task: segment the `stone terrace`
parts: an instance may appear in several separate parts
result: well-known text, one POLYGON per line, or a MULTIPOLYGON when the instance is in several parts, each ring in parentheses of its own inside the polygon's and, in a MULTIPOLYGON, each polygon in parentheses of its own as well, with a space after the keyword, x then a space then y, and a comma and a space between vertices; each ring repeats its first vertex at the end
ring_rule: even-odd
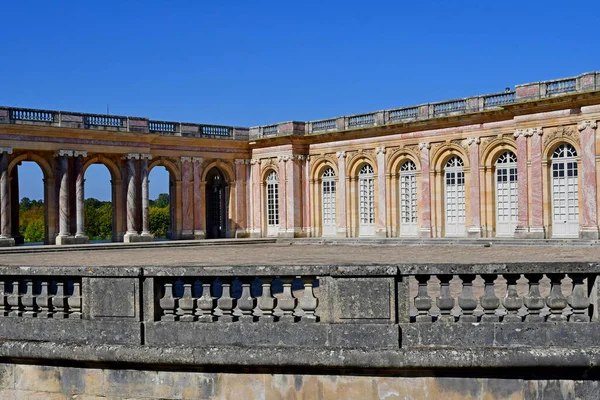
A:
POLYGON ((45 253, 19 253, 13 252, 0 254, 0 266, 88 266, 92 267, 105 266, 146 266, 261 265, 334 265, 338 264, 353 265, 415 263, 458 263, 462 264, 528 262, 600 262, 600 249, 596 247, 554 246, 497 246, 485 247, 481 245, 420 245, 416 246, 364 245, 335 245, 274 243, 257 245, 246 244, 213 246, 169 247, 164 248, 154 247, 128 249, 124 246, 117 248, 90 250, 74 250, 45 253))

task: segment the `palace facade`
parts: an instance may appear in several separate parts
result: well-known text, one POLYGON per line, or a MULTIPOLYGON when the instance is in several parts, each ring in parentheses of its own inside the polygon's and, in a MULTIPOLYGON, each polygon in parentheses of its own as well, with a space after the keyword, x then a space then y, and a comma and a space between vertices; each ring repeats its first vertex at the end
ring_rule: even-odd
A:
POLYGON ((86 243, 84 212, 84 173, 94 163, 104 164, 111 173, 113 216, 113 241, 135 242, 153 240, 148 221, 148 176, 153 167, 164 166, 170 174, 171 239, 236 237, 448 237, 566 238, 599 239, 598 217, 600 142, 596 132, 600 115, 600 73, 596 72, 569 78, 519 85, 505 92, 309 122, 295 121, 250 128, 156 121, 144 118, 0 107, 0 246, 23 242, 19 232, 19 166, 24 160, 38 163, 44 176, 45 240, 49 244, 86 243))

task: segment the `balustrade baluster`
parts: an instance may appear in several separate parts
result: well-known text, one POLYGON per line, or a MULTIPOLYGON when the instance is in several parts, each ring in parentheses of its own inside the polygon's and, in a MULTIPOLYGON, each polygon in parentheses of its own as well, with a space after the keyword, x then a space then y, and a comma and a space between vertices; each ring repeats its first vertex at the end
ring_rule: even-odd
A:
POLYGON ((568 298, 568 304, 572 307, 573 312, 569 318, 569 322, 589 322, 590 318, 588 314, 590 303, 584 284, 585 275, 579 274, 571 274, 568 276, 572 279, 573 285, 572 293, 568 298))
POLYGON ((539 282, 543 275, 541 274, 525 274, 525 276, 529 282, 529 294, 525 297, 524 302, 528 312, 525 318, 525 322, 543 322, 544 318, 540 315, 541 311, 545 304, 545 299, 541 295, 539 289, 539 282))
POLYGON ((224 322, 233 322, 236 318, 233 314, 233 310, 237 304, 237 300, 231 296, 231 286, 232 280, 227 278, 220 278, 222 285, 222 295, 218 298, 217 303, 217 310, 218 320, 224 322))
POLYGON ((292 289, 292 282, 294 278, 290 277, 280 277, 283 284, 283 291, 278 299, 277 304, 277 308, 275 312, 278 317, 278 321, 293 321, 294 319, 293 313, 296 306, 297 299, 293 296, 292 289))
POLYGON ((163 312, 163 314, 161 317, 161 321, 176 321, 177 319, 175 312, 177 300, 174 296, 173 289, 173 282, 165 282, 163 288, 164 286, 164 295, 159 301, 159 305, 163 312))
POLYGON ((259 318, 259 321, 264 322, 273 322, 273 312, 275 308, 276 302, 276 298, 272 294, 271 290, 272 278, 270 277, 260 277, 261 284, 262 288, 262 294, 257 300, 257 306, 254 311, 254 315, 259 318))
POLYGON ((213 322, 215 319, 213 313, 213 311, 216 305, 216 300, 211 294, 211 282, 204 279, 202 285, 202 295, 197 301, 197 306, 196 315, 198 316, 198 320, 202 322, 213 322))
POLYGON ((67 299, 65 295, 64 288, 64 283, 61 281, 56 281, 56 292, 52 299, 52 304, 54 312, 53 313, 53 318, 60 319, 68 318, 67 317, 66 311, 67 307, 67 299))
POLYGON ((551 313, 548 317, 548 321, 565 321, 568 319, 563 314, 564 309, 567 307, 567 301, 566 297, 562 293, 561 281, 565 276, 565 274, 555 273, 550 274, 546 274, 551 281, 551 288, 549 296, 546 297, 546 303, 549 308, 551 313))
POLYGON ((472 283, 475 278, 475 275, 463 274, 459 276, 462 281, 462 292, 458 299, 458 304, 462 311, 459 317, 459 321, 468 323, 471 322, 477 322, 477 318, 474 314, 474 310, 476 309, 477 305, 477 301, 474 296, 473 293, 472 283))
POLYGON ((520 274, 505 274, 504 277, 507 281, 507 291, 505 296, 503 300, 503 305, 507 312, 503 319, 504 322, 522 322, 523 318, 517 314, 523 305, 523 300, 518 296, 517 289, 517 281, 520 277, 520 274))
POLYGON ((234 314, 241 320, 247 321, 253 319, 252 312, 256 305, 256 298, 252 296, 251 291, 251 285, 253 278, 244 277, 241 278, 242 284, 242 290, 240 298, 237 301, 237 306, 234 314))
POLYGON ((33 283, 32 279, 25 279, 25 293, 21 297, 21 301, 23 305, 24 309, 23 317, 29 318, 33 318, 36 316, 35 307, 35 299, 33 293, 33 283))
POLYGON ((194 310, 196 302, 192 295, 192 285, 189 281, 184 284, 184 290, 183 295, 178 301, 178 312, 176 313, 180 315, 179 320, 188 322, 195 321, 194 310))
POLYGON ((7 301, 10 307, 9 317, 21 317, 22 313, 21 299, 20 294, 19 281, 15 280, 12 284, 12 288, 11 292, 8 296, 7 301))
POLYGON ((4 281, 0 281, 0 317, 4 317, 8 316, 7 297, 6 286, 6 282, 4 281))
POLYGON ((437 320, 447 322, 452 322, 455 320, 451 313, 455 305, 455 300, 450 294, 450 288, 449 283, 453 276, 448 274, 444 274, 440 275, 437 275, 437 277, 440 281, 440 295, 436 299, 436 305, 440 310, 440 314, 437 320))
POLYGON ((52 318, 51 305, 51 299, 49 293, 49 282, 45 280, 41 281, 40 292, 35 298, 36 304, 38 308, 38 318, 52 318))
POLYGON ((480 303, 484 311, 484 313, 481 318, 481 321, 486 322, 498 322, 499 318, 496 314, 496 310, 500 307, 500 299, 495 295, 494 288, 495 287, 494 282, 497 278, 497 274, 483 274, 482 277, 484 281, 484 292, 480 299, 480 303))
POLYGON ((304 285, 304 289, 303 294, 299 301, 299 306, 303 314, 300 317, 302 321, 309 322, 316 322, 317 320, 316 310, 318 305, 318 299, 314 296, 313 285, 314 279, 310 277, 303 277, 302 280, 304 285))
POLYGON ((82 315, 81 310, 81 284, 75 281, 73 284, 73 291, 72 295, 68 297, 67 302, 69 308, 68 313, 68 318, 73 319, 81 319, 82 315))
POLYGON ((432 318, 429 314, 432 304, 432 300, 428 293, 427 288, 427 284, 430 278, 430 275, 416 275, 415 277, 418 282, 418 288, 417 295, 414 299, 414 303, 416 310, 417 308, 416 322, 432 322, 432 318))

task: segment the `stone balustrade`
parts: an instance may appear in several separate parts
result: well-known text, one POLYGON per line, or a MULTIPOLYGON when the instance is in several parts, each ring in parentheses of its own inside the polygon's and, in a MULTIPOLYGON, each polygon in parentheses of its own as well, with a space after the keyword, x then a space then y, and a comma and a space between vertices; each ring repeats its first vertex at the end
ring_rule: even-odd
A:
POLYGON ((471 265, 447 264, 263 266, 111 267, 98 268, 54 267, 0 267, 0 317, 12 322, 0 324, 0 340, 37 340, 65 343, 130 344, 156 346, 272 346, 353 348, 474 347, 495 347, 560 345, 568 347, 585 343, 600 343, 599 289, 600 263, 524 263, 471 265))

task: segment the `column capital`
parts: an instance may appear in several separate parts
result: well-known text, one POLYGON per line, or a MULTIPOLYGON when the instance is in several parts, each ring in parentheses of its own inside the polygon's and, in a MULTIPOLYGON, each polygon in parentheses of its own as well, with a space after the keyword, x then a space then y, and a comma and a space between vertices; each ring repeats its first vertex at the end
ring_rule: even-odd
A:
POLYGON ((336 154, 337 158, 346 158, 346 151, 338 151, 336 154))
POLYGON ((251 165, 260 164, 260 159, 251 159, 250 162, 251 165))
POLYGON ((384 154, 386 153, 386 148, 384 147, 379 147, 376 150, 378 155, 379 154, 381 153, 384 154))
POLYGON ((54 157, 72 157, 74 152, 71 150, 59 150, 54 153, 54 157))
POLYGON ((122 156, 121 159, 125 160, 125 159, 129 160, 136 159, 134 160, 139 160, 140 158, 140 154, 138 153, 129 153, 127 154, 122 156))
POLYGON ((249 160, 245 159, 235 159, 234 162, 236 165, 244 165, 249 163, 249 160))
POLYGON ((423 142, 418 144, 420 150, 427 149, 428 151, 431 147, 431 143, 427 142, 423 142))
POLYGON ((474 138, 468 138, 467 141, 467 145, 470 146, 474 144, 479 145, 480 143, 480 138, 478 137, 474 138))
POLYGON ((87 157, 87 151, 73 151, 73 156, 75 157, 79 157, 79 156, 83 157, 87 157))
POLYGON ((152 155, 150 154, 140 154, 140 159, 145 159, 150 160, 152 159, 152 155))
POLYGON ((585 130, 586 128, 590 128, 595 129, 597 126, 597 124, 595 120, 585 120, 587 121, 582 121, 578 123, 578 127, 577 125, 579 131, 585 130))
POLYGON ((297 155, 294 157, 300 161, 307 160, 311 159, 309 155, 297 155))
POLYGON ((294 156, 287 155, 283 155, 281 156, 277 156, 277 159, 280 163, 282 161, 286 162, 294 158, 292 157, 294 156))
POLYGON ((182 156, 184 157, 180 157, 180 159, 182 163, 185 162, 191 162, 191 157, 187 156, 182 156))
POLYGON ((525 129, 516 129, 513 136, 515 137, 513 138, 518 138, 520 136, 525 136, 525 129))
POLYGON ((203 158, 201 157, 192 157, 192 162, 197 163, 201 163, 203 162, 203 158))
POLYGON ((13 149, 9 147, 0 147, 0 154, 7 153, 7 154, 11 154, 13 153, 13 149))

